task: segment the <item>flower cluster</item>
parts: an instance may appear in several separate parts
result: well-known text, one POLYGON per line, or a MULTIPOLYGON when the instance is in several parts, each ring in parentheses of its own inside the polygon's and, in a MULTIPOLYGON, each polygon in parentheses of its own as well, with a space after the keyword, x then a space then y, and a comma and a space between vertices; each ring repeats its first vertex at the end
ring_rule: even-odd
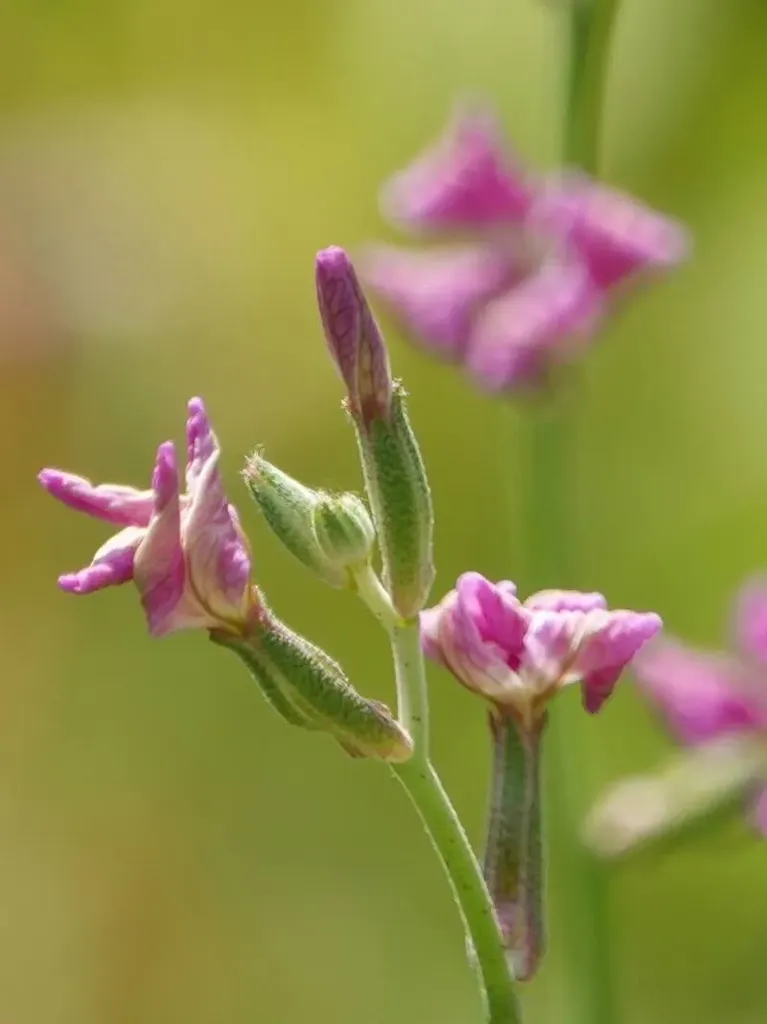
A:
POLYGON ((612 303, 616 289, 643 272, 664 270, 681 262, 687 250, 686 234, 679 225, 629 197, 574 171, 539 179, 523 172, 505 151, 497 125, 488 111, 459 108, 444 138, 391 180, 383 193, 383 210, 391 221, 417 234, 430 236, 468 235, 471 241, 419 251, 377 245, 369 250, 364 269, 367 281, 410 333, 438 355, 462 363, 476 382, 490 393, 541 385, 549 371, 583 351, 612 303))

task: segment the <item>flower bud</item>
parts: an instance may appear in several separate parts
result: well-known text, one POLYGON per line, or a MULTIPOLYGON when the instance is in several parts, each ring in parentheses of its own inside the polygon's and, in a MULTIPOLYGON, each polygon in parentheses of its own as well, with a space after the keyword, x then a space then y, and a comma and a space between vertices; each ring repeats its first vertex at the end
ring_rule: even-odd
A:
POLYGON ((432 557, 433 535, 433 516, 430 490, 420 452, 407 415, 404 390, 398 382, 393 389, 389 417, 375 419, 363 428, 358 424, 357 436, 366 484, 380 546, 384 572, 384 582, 397 612, 405 620, 411 619, 424 608, 434 577, 432 557))
POLYGON ((348 406, 355 420, 365 424, 388 413, 393 386, 387 350, 382 336, 360 286, 352 263, 344 250, 334 246, 318 252, 316 260, 316 280, 318 303, 326 340, 332 357, 346 385, 348 396, 348 406))
POLYGON ((375 530, 367 508, 363 501, 354 494, 348 493, 337 496, 322 495, 314 508, 313 523, 317 543, 328 562, 340 569, 362 566, 369 562, 375 540, 375 530))
POLYGON ((627 778, 615 784, 589 813, 583 828, 583 839, 596 854, 605 858, 615 858, 626 855, 646 844, 676 835, 714 815, 753 789, 764 776, 765 756, 763 746, 744 736, 727 736, 690 749, 679 755, 657 774, 627 778))
POLYGON ((270 528, 287 549, 301 562, 332 586, 340 588, 348 585, 348 573, 328 559, 318 542, 314 527, 314 513, 322 497, 320 493, 306 487, 264 459, 258 451, 248 459, 243 478, 270 528))
POLYGON ((375 758, 391 762, 403 762, 412 755, 412 740, 382 703, 366 699, 355 690, 339 665, 322 650, 291 630, 262 604, 258 625, 247 638, 235 637, 222 631, 210 633, 213 641, 235 652, 246 664, 268 702, 289 724, 330 733, 351 756, 375 758))

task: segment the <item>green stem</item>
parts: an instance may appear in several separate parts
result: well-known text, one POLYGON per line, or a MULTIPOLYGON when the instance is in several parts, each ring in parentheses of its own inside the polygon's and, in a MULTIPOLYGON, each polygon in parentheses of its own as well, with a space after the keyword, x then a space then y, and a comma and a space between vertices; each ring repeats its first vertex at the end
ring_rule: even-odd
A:
MULTIPOLYGON (((563 700, 551 717, 547 744, 549 821, 554 864, 558 878, 559 922, 568 981, 571 1024, 614 1024, 612 981, 610 965, 609 879, 605 869, 582 845, 579 834, 582 809, 571 784, 588 762, 588 752, 578 747, 584 724, 576 719, 582 712, 571 700, 563 700)), ((530 533, 532 587, 566 587, 571 581, 572 534, 570 472, 573 466, 573 423, 561 401, 534 418, 529 448, 532 461, 527 528, 530 533)), ((568 71, 563 130, 563 163, 595 175, 599 166, 602 117, 610 39, 619 0, 583 0, 570 4, 568 35, 568 71)))
MULTIPOLYGON (((579 748, 582 726, 580 709, 570 700, 561 700, 552 713, 547 742, 547 776, 548 818, 553 867, 558 880, 558 929, 561 934, 568 988, 569 1024, 615 1024, 610 960, 609 878, 605 870, 582 845, 579 837, 582 808, 572 785, 588 759, 588 751, 579 748)), ((532 415, 529 449, 531 459, 526 530, 525 534, 533 562, 530 568, 531 588, 565 587, 572 583, 571 561, 573 557, 572 476, 574 465, 574 423, 561 396, 532 415)), ((563 162, 589 174, 597 174, 600 154, 601 128, 610 40, 619 0, 578 0, 569 9, 568 71, 563 130, 563 162)))
POLYGON ((446 871, 476 962, 485 999, 486 1021, 490 1024, 521 1024, 521 1017, 493 905, 476 858, 459 818, 428 757, 428 702, 418 623, 398 625, 390 631, 400 702, 400 722, 410 731, 415 747, 413 759, 390 767, 405 789, 416 808, 432 843, 446 871))
POLYGON ((429 752, 429 732, 428 699, 419 625, 417 621, 413 623, 397 623, 390 633, 397 685, 398 699, 398 715, 400 723, 409 733, 413 741, 417 758, 428 762, 429 752))

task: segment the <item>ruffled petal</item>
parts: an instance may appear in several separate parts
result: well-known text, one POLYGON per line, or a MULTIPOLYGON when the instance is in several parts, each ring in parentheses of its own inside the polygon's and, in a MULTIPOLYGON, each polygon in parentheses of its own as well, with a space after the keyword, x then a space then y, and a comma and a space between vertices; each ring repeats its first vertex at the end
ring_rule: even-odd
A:
POLYGON ((77 572, 63 575, 59 578, 58 583, 62 590, 79 595, 89 594, 107 587, 118 585, 128 582, 133 578, 135 553, 145 534, 145 530, 137 527, 128 527, 111 538, 96 552, 90 565, 77 572))
POLYGON ((520 272, 512 255, 499 248, 483 246, 412 251, 393 247, 380 246, 370 249, 362 265, 365 279, 408 333, 435 353, 447 359, 459 359, 463 354, 474 317, 481 306, 518 280, 520 272))
POLYGON ((672 641, 655 642, 636 659, 633 670, 641 690, 660 712, 672 731, 686 744, 695 745, 708 742, 721 736, 757 729, 765 717, 753 700, 749 680, 743 667, 733 660, 722 656, 694 650, 672 641))
POLYGON ((153 481, 155 500, 155 512, 144 541, 137 552, 135 567, 135 578, 151 633, 156 636, 164 635, 178 629, 206 624, 200 608, 185 608, 186 570, 180 530, 181 517, 179 488, 180 482, 174 446, 168 441, 158 449, 153 481))
POLYGON ((603 610, 607 608, 607 602, 603 595, 594 592, 590 593, 584 593, 576 591, 558 590, 551 589, 537 592, 526 599, 525 607, 531 610, 568 611, 576 611, 587 612, 595 610, 603 610))
POLYGON ((88 479, 56 469, 45 468, 38 475, 38 480, 52 496, 74 510, 82 512, 116 525, 131 526, 147 526, 152 515, 153 499, 152 491, 140 491, 131 487, 112 484, 95 485, 88 479))
POLYGON ((679 223, 652 210, 634 198, 578 174, 571 174, 554 180, 538 195, 532 219, 575 245, 586 261, 596 284, 605 289, 642 270, 662 270, 678 265, 686 258, 689 247, 689 236, 679 223))
POLYGON ((385 216, 412 229, 437 230, 460 228, 482 228, 503 223, 520 223, 528 213, 533 201, 533 190, 526 178, 513 163, 504 149, 494 117, 488 111, 464 109, 458 111, 444 136, 408 167, 391 178, 383 190, 381 204, 385 216))
POLYGON ((592 612, 586 617, 590 623, 598 616, 598 623, 592 628, 586 626, 585 635, 580 645, 573 672, 581 677, 583 702, 586 710, 591 713, 596 713, 608 698, 622 673, 644 644, 655 637, 662 628, 662 620, 655 614, 619 610, 612 612, 592 612))
POLYGON ((477 317, 469 339, 465 361, 467 369, 484 390, 493 393, 539 385, 550 367, 573 357, 584 345, 593 332, 601 311, 601 295, 593 283, 584 264, 574 259, 564 258, 547 261, 538 272, 487 305, 477 317))

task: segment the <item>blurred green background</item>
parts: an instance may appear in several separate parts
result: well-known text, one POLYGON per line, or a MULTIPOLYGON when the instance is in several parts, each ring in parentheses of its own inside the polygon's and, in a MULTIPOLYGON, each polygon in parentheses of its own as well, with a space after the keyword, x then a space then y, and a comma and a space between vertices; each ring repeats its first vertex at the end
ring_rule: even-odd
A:
MULTIPOLYGON (((393 701, 391 676, 382 636, 349 595, 327 592, 281 552, 248 506, 237 475, 244 453, 262 441, 270 458, 310 483, 355 488, 359 483, 353 440, 339 411, 340 388, 325 353, 314 305, 312 260, 316 248, 335 242, 353 248, 378 234, 377 185, 440 130, 454 97, 469 88, 492 94, 521 153, 543 167, 555 161, 562 4, 525 0, 252 0, 10 0, 4 5, 0 46, 0 425, 3 441, 0 622, 0 1021, 16 1024, 296 1024, 470 1024, 480 1013, 456 915, 414 813, 382 767, 347 760, 333 743, 289 729, 270 712, 235 660, 192 634, 151 641, 131 587, 79 601, 56 592, 55 576, 87 562, 107 530, 46 500, 33 478, 44 463, 144 486, 157 441, 181 435, 187 396, 204 393, 225 449, 227 478, 253 540, 258 576, 279 612, 338 657, 365 694, 393 701)), ((585 369, 577 429, 577 494, 566 496, 577 525, 579 586, 604 590, 614 604, 659 610, 673 631, 711 644, 725 639, 728 599, 743 575, 767 563, 767 351, 763 326, 767 309, 767 8, 761 0, 625 0, 610 88, 604 176, 692 224, 697 253, 690 267, 626 308, 585 369)), ((625 1024, 754 1024, 766 1020, 767 880, 763 847, 739 820, 696 847, 626 865, 614 875, 613 949, 625 1024)), ((466 569, 520 578, 526 544, 503 501, 521 485, 514 413, 479 398, 453 369, 435 366, 391 334, 394 363, 406 381, 435 492, 440 594, 466 569)), ((475 840, 482 838, 488 755, 483 710, 446 675, 432 671, 435 758, 475 840)), ((667 747, 627 685, 600 717, 578 722, 590 761, 570 766, 584 809, 608 779, 655 764, 667 747)), ((525 996, 531 1024, 567 1024, 554 889, 551 960, 525 996)))

